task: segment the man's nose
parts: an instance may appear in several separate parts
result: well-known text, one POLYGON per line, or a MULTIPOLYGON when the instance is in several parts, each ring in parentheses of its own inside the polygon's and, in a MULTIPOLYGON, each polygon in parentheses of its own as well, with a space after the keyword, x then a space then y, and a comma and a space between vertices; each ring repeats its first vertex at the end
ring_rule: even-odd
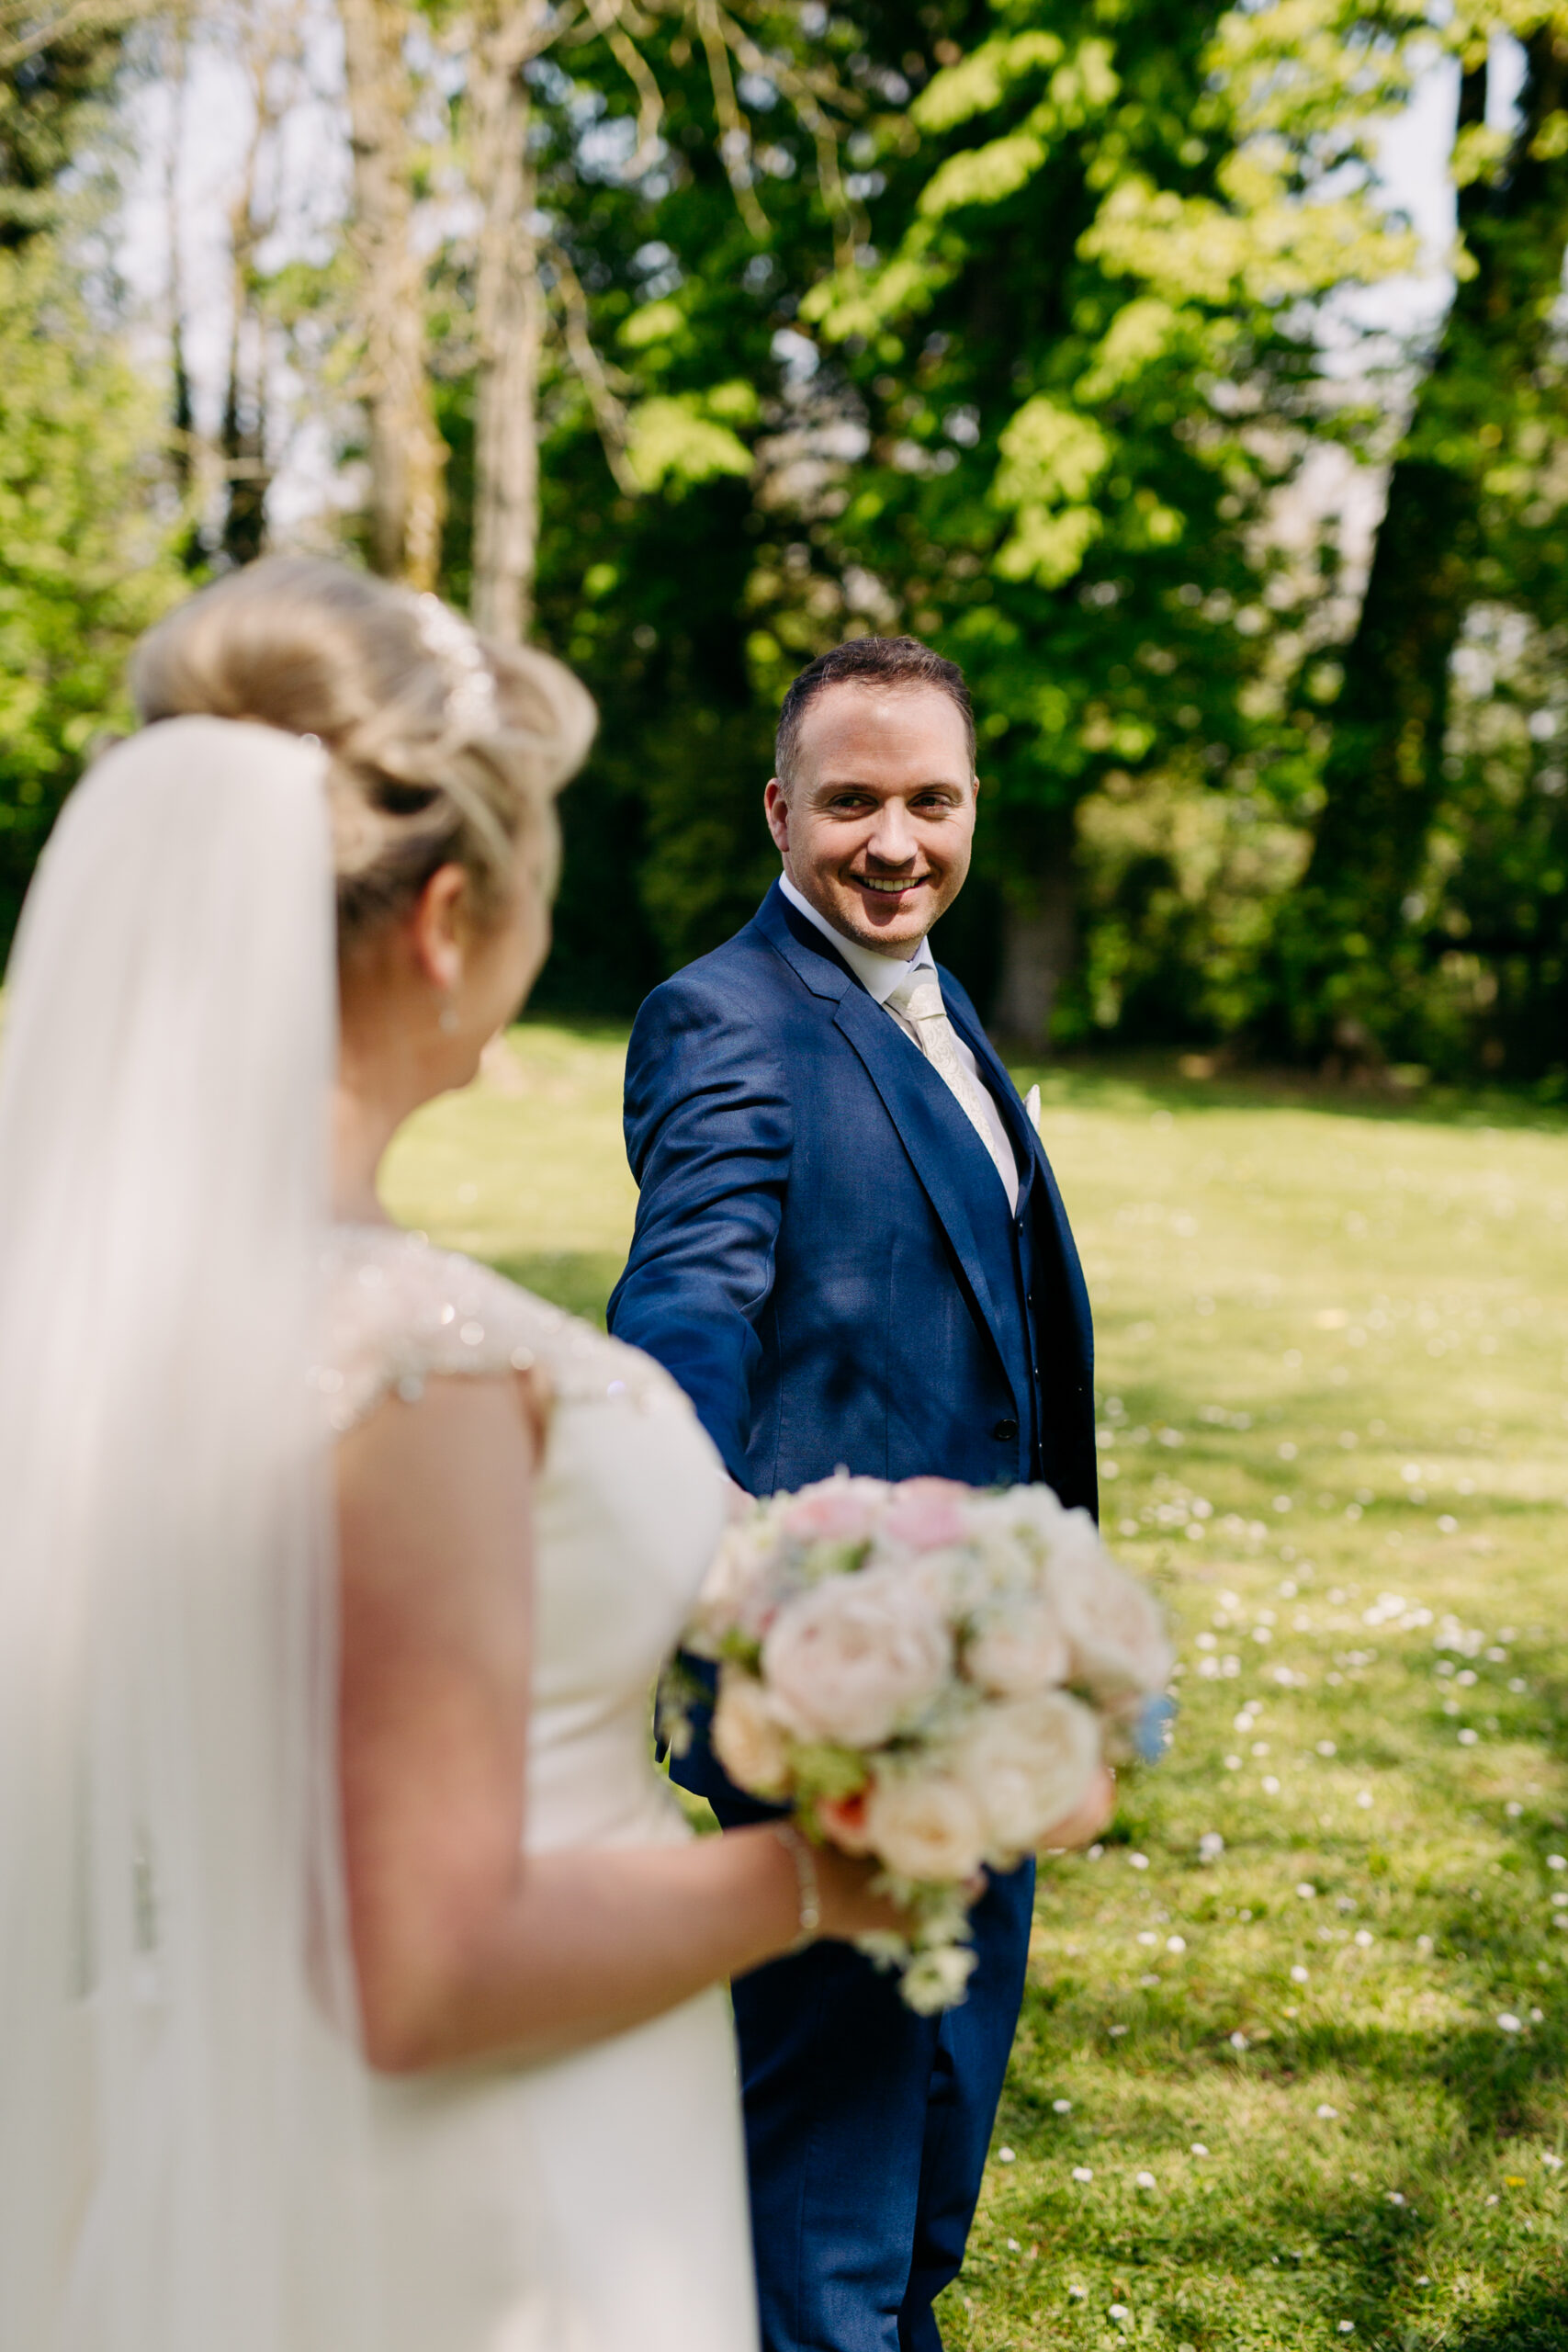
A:
POLYGON ((892 798, 881 805, 866 843, 867 854, 880 864, 893 867, 908 865, 916 857, 918 847, 914 827, 903 801, 892 798))

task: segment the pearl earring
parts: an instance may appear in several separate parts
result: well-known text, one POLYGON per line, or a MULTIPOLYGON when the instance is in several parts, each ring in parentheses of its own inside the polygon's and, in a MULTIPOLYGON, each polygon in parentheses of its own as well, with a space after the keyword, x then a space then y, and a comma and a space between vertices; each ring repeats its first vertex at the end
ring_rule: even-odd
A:
POLYGON ((460 1018, 456 1005, 449 1000, 444 1005, 438 1017, 438 1027, 446 1034, 455 1033, 460 1025, 460 1018))

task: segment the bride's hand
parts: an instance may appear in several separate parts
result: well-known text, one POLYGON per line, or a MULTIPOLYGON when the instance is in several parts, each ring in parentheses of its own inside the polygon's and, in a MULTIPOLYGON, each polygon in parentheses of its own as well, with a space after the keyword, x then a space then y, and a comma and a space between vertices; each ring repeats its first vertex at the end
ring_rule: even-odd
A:
POLYGON ((1100 1835, 1114 1815, 1116 1804, 1115 1775, 1102 1764, 1078 1804, 1041 1838, 1039 1851, 1059 1852, 1090 1844, 1100 1835))
MULTIPOLYGON (((913 1924, 885 1894, 874 1892, 883 1866, 874 1858, 848 1855, 830 1843, 812 1847, 822 1937, 849 1940, 870 1932, 908 1933, 913 1924)), ((1093 1842, 1114 1815, 1116 1795, 1114 1775, 1101 1765, 1078 1804, 1053 1826, 1041 1840, 1041 1851, 1057 1852, 1093 1842)), ((973 1897, 984 1892, 985 1875, 979 1874, 968 1891, 973 1897)))
POLYGON ((883 1866, 874 1859, 849 1856, 829 1844, 813 1848, 820 1917, 820 1936, 849 1939, 871 1932, 909 1933, 911 1922, 885 1894, 872 1892, 883 1866))
MULTIPOLYGON (((851 1857, 829 1843, 813 1849, 818 1877, 822 1934, 848 1939, 871 1931, 908 1932, 910 1923, 886 1896, 871 1891, 882 1866, 873 1858, 851 1857)), ((1102 1764, 1074 1810, 1055 1823, 1040 1841, 1041 1852, 1060 1852, 1093 1843, 1113 1817, 1116 1803, 1115 1775, 1102 1764)), ((985 1874, 977 1874, 968 1892, 973 1898, 984 1891, 985 1874)))

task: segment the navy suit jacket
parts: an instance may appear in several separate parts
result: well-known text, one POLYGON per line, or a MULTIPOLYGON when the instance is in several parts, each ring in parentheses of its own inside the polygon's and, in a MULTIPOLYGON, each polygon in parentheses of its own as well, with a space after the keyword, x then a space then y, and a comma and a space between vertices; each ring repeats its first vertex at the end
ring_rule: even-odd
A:
POLYGON ((609 1304, 610 1329, 659 1359, 686 1390, 736 1481, 758 1495, 795 1487, 845 1467, 891 1480, 937 1474, 983 1487, 1043 1477, 1067 1504, 1096 1505, 1091 1323, 1081 1271, 1055 1181, 1017 1093, 961 987, 941 973, 947 1012, 995 1093, 1025 1177, 1018 1234, 987 1152, 946 1084, 818 933, 773 887, 757 915, 735 938, 662 984, 642 1005, 628 1048, 625 1128, 640 1201, 629 1261, 609 1304), (1037 1371, 1039 1451, 1032 1446, 1032 1368, 1037 1371))

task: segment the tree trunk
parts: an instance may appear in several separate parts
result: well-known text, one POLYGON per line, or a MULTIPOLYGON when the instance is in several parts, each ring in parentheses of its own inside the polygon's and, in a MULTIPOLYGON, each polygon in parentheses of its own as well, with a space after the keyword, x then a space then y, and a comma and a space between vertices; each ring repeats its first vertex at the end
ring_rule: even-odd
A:
POLYGON ((271 483, 266 453, 267 340, 265 327, 256 313, 254 257, 261 232, 255 209, 260 160, 274 122, 267 102, 269 58, 250 58, 255 108, 240 186, 229 213, 231 308, 226 388, 218 444, 225 490, 220 543, 222 555, 236 567, 252 561, 263 552, 266 538, 266 497, 271 483))
POLYGON ((993 1017, 998 1033, 1021 1048, 1036 1054, 1047 1051, 1056 998, 1076 960, 1077 931, 1075 884, 1071 864, 1066 857, 1052 861, 1031 888, 1008 890, 1005 900, 1002 968, 993 1017))
MULTIPOLYGON (((1356 634, 1348 649, 1312 861, 1280 932, 1280 992, 1291 1042, 1317 1052, 1345 1048, 1373 1057, 1395 1022, 1408 936, 1403 904, 1419 877, 1442 792, 1451 660, 1478 587, 1486 474, 1506 439, 1510 394, 1528 397, 1556 334, 1554 314, 1568 227, 1568 160, 1533 152, 1544 122, 1562 106, 1568 84, 1568 41, 1549 28, 1530 37, 1514 151, 1503 174, 1461 190, 1460 222, 1475 268, 1459 285, 1434 365, 1419 389, 1408 432, 1391 472, 1387 503, 1356 634)), ((1463 78, 1460 129, 1484 120, 1488 66, 1483 62, 1463 78)))
POLYGON ((445 504, 446 447, 435 424, 429 386, 423 272, 412 243, 412 85, 404 54, 409 16, 400 0, 341 0, 355 188, 355 245, 359 269, 360 323, 365 345, 366 401, 370 448, 371 555, 376 571, 423 590, 434 587, 438 574, 445 504))
POLYGON ((517 5, 485 17, 475 36, 470 80, 471 174, 480 213, 476 298, 478 356, 472 612, 476 623, 486 633, 506 643, 520 643, 532 620, 538 524, 537 387, 545 317, 534 227, 535 180, 528 145, 530 107, 525 66, 548 39, 548 0, 517 0, 517 5))
POLYGON ((223 555, 236 567, 253 561, 264 551, 266 541, 266 503, 271 478, 266 451, 266 352, 265 332, 243 311, 236 317, 231 341, 228 377, 219 445, 224 469, 226 495, 220 543, 223 555), (246 368, 246 343, 251 345, 254 363, 249 372, 246 368), (244 331, 248 324, 255 331, 248 337, 244 331))
POLYGON ((164 206, 168 263, 167 308, 170 360, 171 472, 181 506, 189 519, 180 539, 180 560, 186 572, 197 571, 205 559, 199 518, 196 511, 197 447, 192 387, 186 345, 186 297, 178 166, 184 151, 189 71, 189 16, 184 6, 175 8, 168 26, 163 74, 170 93, 171 120, 164 165, 164 206))

